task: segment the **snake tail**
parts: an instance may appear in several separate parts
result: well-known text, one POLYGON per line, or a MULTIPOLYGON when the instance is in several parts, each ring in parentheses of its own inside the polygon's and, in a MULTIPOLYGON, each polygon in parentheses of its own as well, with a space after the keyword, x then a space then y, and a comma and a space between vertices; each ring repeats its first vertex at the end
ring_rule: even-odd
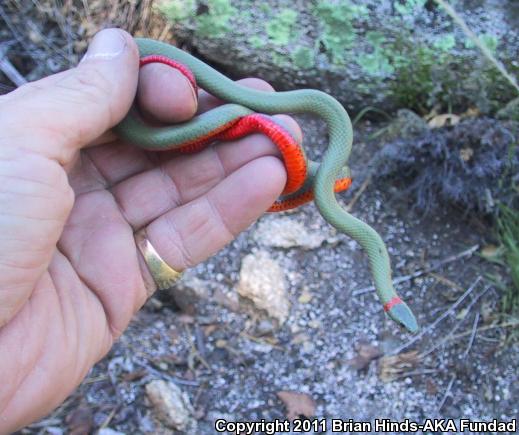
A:
POLYGON ((296 206, 313 198, 317 207, 323 218, 340 232, 349 236, 358 242, 367 254, 378 297, 389 317, 413 334, 418 330, 417 322, 411 310, 398 296, 393 287, 389 255, 382 239, 374 229, 342 208, 335 196, 335 191, 347 188, 351 184, 347 166, 353 140, 352 123, 346 110, 335 98, 319 90, 304 89, 282 92, 265 92, 241 86, 195 57, 171 45, 150 39, 136 38, 140 53, 141 59, 150 56, 147 62, 169 63, 187 76, 195 90, 197 85, 226 103, 209 111, 196 116, 189 121, 172 126, 155 127, 146 124, 137 115, 135 107, 115 128, 116 133, 123 139, 149 150, 192 150, 197 150, 211 142, 224 137, 228 139, 234 130, 237 135, 246 133, 249 128, 271 136, 273 140, 281 137, 287 151, 283 157, 287 172, 287 179, 294 182, 273 207, 273 211, 282 210, 284 206, 296 206), (328 146, 320 163, 312 162, 305 157, 303 149, 298 143, 292 144, 291 138, 276 120, 268 116, 279 113, 308 113, 319 117, 326 123, 328 130, 328 146))

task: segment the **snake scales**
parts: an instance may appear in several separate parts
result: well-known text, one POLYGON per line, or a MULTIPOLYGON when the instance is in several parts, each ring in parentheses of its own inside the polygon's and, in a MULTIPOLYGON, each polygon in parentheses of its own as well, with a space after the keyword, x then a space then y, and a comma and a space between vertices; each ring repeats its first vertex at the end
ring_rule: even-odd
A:
POLYGON ((241 86, 189 54, 173 46, 154 40, 137 38, 141 59, 141 65, 154 62, 164 63, 182 72, 196 89, 197 83, 208 92, 228 103, 199 115, 184 123, 163 127, 154 127, 145 124, 133 108, 115 130, 120 137, 142 148, 150 150, 176 150, 182 152, 195 152, 212 142, 240 137, 256 130, 267 134, 280 149, 287 172, 287 184, 282 195, 271 208, 272 212, 297 206, 313 198, 324 219, 340 232, 348 235, 358 242, 368 255, 370 267, 378 296, 388 316, 413 334, 418 330, 416 319, 406 303, 399 298, 393 287, 389 256, 384 243, 376 231, 341 208, 335 197, 335 192, 346 189, 351 183, 346 165, 351 151, 353 135, 351 121, 343 106, 331 96, 320 91, 307 89, 273 93, 255 90, 241 86), (310 113, 322 118, 327 124, 329 140, 328 147, 320 163, 307 160, 301 147, 283 127, 268 116, 277 113, 310 113))

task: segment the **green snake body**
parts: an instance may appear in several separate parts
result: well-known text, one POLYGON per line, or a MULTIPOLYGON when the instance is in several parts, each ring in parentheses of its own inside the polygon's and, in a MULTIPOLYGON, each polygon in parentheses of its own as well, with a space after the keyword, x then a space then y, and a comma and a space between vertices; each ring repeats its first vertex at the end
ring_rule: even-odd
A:
POLYGON ((132 111, 116 128, 116 132, 125 139, 143 148, 156 150, 171 149, 179 146, 185 142, 204 135, 235 118, 254 112, 269 114, 284 113, 310 113, 322 118, 328 126, 329 145, 312 181, 315 195, 315 202, 324 219, 341 232, 348 235, 358 242, 367 253, 378 296, 390 318, 391 318, 411 332, 419 330, 416 319, 406 304, 398 298, 392 283, 390 261, 384 242, 374 229, 345 211, 336 200, 334 190, 335 180, 342 175, 351 151, 353 135, 351 121, 346 111, 338 101, 324 92, 307 89, 273 93, 255 90, 241 86, 189 54, 168 44, 153 40, 136 38, 141 56, 154 55, 162 55, 179 62, 189 68, 193 73, 200 87, 224 101, 230 102, 194 118, 188 122, 172 126, 158 128, 145 125, 132 111))

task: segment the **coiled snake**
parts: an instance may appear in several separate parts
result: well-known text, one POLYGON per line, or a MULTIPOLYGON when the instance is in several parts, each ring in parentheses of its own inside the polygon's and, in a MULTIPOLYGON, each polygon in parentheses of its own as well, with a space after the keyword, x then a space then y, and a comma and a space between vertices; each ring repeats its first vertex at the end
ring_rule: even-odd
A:
POLYGON ((150 39, 136 38, 141 58, 141 65, 154 62, 163 63, 177 69, 187 77, 196 91, 197 84, 210 93, 228 103, 197 116, 184 123, 163 127, 150 126, 144 123, 133 108, 115 130, 120 137, 142 148, 150 150, 176 150, 180 152, 195 152, 216 140, 226 140, 241 137, 255 131, 267 134, 280 150, 287 173, 287 183, 282 195, 269 210, 279 211, 295 207, 313 199, 323 217, 340 232, 348 235, 358 242, 367 253, 378 296, 388 316, 413 334, 419 329, 416 320, 406 303, 400 299, 393 288, 389 257, 384 242, 375 230, 340 207, 334 193, 348 188, 351 183, 346 165, 352 146, 352 126, 349 116, 341 104, 331 96, 321 91, 307 89, 272 93, 255 90, 241 86, 189 54, 171 45, 150 39), (329 145, 320 164, 306 159, 303 149, 284 127, 267 115, 277 113, 310 113, 320 117, 326 122, 328 129, 329 145))

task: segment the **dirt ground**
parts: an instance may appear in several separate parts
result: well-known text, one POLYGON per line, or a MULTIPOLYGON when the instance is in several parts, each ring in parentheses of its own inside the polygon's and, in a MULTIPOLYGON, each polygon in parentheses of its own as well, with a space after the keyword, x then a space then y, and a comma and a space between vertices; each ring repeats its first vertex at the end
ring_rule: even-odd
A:
MULTIPOLYGON (((167 380, 179 386, 191 403, 190 417, 199 427, 192 433, 215 434, 214 420, 249 421, 284 419, 289 415, 310 418, 336 418, 369 421, 379 418, 422 420, 429 418, 468 418, 478 420, 509 420, 519 415, 518 344, 512 333, 518 319, 499 317, 500 290, 492 284, 491 275, 505 272, 478 255, 493 239, 486 222, 465 215, 463 210, 445 206, 425 216, 411 206, 393 184, 366 180, 372 157, 384 140, 368 138, 382 126, 366 122, 357 126, 351 165, 355 182, 349 193, 339 195, 345 207, 353 202, 352 213, 372 225, 388 244, 395 277, 403 277, 396 288, 418 317, 422 332, 413 337, 400 330, 385 317, 372 290, 367 258, 358 245, 345 236, 335 234, 312 204, 283 215, 265 214, 261 222, 287 219, 326 239, 318 248, 306 249, 300 246, 285 249, 261 245, 255 236, 257 224, 239 236, 230 246, 191 272, 190 279, 196 279, 205 296, 174 304, 171 291, 157 294, 135 318, 132 324, 106 357, 95 367, 78 389, 55 413, 19 432, 27 434, 93 433, 106 428, 125 433, 176 433, 158 417, 156 406, 149 401, 144 388, 155 380, 167 380), (260 250, 267 251, 285 274, 290 310, 286 322, 281 326, 235 294, 243 257, 260 250), (281 390, 301 393, 300 400, 280 400, 281 390)), ((318 158, 325 146, 324 126, 309 118, 302 119, 309 156, 318 158)), ((11 60, 23 71, 23 55, 11 60)), ((10 85, 4 75, 1 82, 10 85)))
MULTIPOLYGON (((200 434, 214 434, 214 420, 249 421, 284 419, 288 412, 276 393, 287 390, 307 394, 315 403, 315 417, 373 421, 377 418, 423 420, 427 418, 469 418, 478 420, 509 419, 517 416, 519 346, 508 339, 510 327, 496 316, 500 295, 487 276, 501 272, 477 254, 487 243, 487 229, 482 221, 462 219, 462 210, 444 209, 423 217, 399 196, 392 186, 369 184, 354 206, 353 213, 374 226, 388 244, 396 278, 433 268, 431 272, 404 281, 396 287, 416 313, 422 329, 415 338, 401 331, 384 316, 373 292, 363 293, 371 284, 366 257, 355 242, 342 235, 335 235, 312 204, 284 216, 331 240, 309 251, 298 247, 287 249, 265 248, 286 274, 291 309, 287 322, 280 327, 246 304, 226 304, 223 295, 234 295, 243 256, 260 249, 254 236, 257 224, 238 237, 228 248, 194 270, 192 276, 198 278, 209 295, 196 302, 190 315, 177 310, 169 294, 160 294, 142 310, 106 358, 96 366, 77 391, 57 412, 21 433, 65 433, 86 418, 88 431, 79 424, 79 434, 105 427, 128 433, 170 432, 157 417, 143 389, 151 380, 162 379, 176 383, 190 398, 200 434)), ((368 171, 368 164, 379 143, 365 140, 379 126, 365 125, 358 127, 351 165, 358 179, 368 171)), ((323 145, 323 127, 309 118, 303 120, 306 143, 323 145)), ((348 205, 359 187, 357 181, 349 194, 341 195, 341 202, 348 205)), ((279 220, 282 215, 267 214, 261 220, 279 220)))

